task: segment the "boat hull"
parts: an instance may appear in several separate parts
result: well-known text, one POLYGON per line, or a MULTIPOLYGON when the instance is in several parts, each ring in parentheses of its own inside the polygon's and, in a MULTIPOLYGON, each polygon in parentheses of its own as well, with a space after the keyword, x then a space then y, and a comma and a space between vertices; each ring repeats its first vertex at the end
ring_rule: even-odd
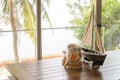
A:
POLYGON ((82 53, 84 60, 89 62, 92 61, 93 62, 92 67, 96 67, 95 66, 99 67, 101 64, 102 66, 107 55, 97 51, 85 48, 82 48, 82 53))

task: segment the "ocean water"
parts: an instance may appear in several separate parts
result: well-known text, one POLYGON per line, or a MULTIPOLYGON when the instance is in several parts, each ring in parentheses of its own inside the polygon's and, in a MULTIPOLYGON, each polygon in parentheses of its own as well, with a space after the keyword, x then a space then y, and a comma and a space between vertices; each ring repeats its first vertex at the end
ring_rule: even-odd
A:
MULTIPOLYGON (((57 30, 53 30, 53 32, 50 30, 43 30, 42 33, 42 50, 43 56, 45 56, 53 54, 62 53, 63 50, 67 50, 67 45, 71 43, 77 43, 77 39, 74 36, 74 35, 73 31, 69 30, 61 29, 57 30)), ((19 57, 22 58, 28 58, 35 57, 36 49, 35 45, 27 33, 20 31, 22 32, 18 32, 18 49, 19 57)), ((0 37, 0 61, 8 60, 12 60, 14 59, 13 44, 13 39, 12 32, 4 32, 6 33, 2 33, 2 35, 0 37)))
POLYGON ((67 50, 67 45, 71 43, 78 43, 76 37, 75 39, 73 31, 63 29, 59 30, 54 30, 53 33, 54 31, 53 35, 51 31, 43 31, 43 36, 41 37, 43 37, 42 41, 43 45, 43 55, 52 54, 60 53, 64 50, 67 50))

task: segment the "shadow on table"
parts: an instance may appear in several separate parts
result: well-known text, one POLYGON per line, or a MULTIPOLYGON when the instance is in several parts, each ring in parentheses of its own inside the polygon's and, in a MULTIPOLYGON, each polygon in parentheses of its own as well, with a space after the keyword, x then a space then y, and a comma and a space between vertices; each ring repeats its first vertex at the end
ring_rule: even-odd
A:
POLYGON ((83 64, 81 69, 66 69, 68 80, 103 80, 103 78, 102 73, 98 70, 100 69, 92 69, 91 66, 90 66, 87 64, 83 64))

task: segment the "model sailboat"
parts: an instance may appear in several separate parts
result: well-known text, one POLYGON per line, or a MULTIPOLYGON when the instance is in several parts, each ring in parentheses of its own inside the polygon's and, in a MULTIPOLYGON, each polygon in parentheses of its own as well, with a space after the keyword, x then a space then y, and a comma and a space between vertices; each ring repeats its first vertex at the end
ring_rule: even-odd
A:
POLYGON ((93 8, 91 13, 87 28, 86 29, 83 36, 82 41, 81 45, 82 44, 83 45, 87 45, 91 47, 91 49, 83 48, 82 47, 82 51, 84 59, 84 60, 91 61, 93 62, 92 66, 94 67, 95 66, 100 67, 98 66, 103 65, 103 63, 106 57, 106 54, 104 54, 104 49, 102 43, 102 39, 101 41, 100 35, 98 31, 98 28, 95 22, 96 21, 94 15, 94 8, 93 8), (93 49, 96 47, 97 47, 97 50, 93 49))

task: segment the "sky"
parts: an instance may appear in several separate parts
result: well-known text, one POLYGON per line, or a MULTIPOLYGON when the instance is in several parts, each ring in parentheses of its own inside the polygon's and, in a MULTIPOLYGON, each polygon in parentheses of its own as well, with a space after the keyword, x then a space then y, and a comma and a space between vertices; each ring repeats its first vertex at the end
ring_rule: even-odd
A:
MULTIPOLYGON (((73 19, 74 18, 72 14, 70 14, 70 10, 67 6, 67 4, 66 6, 67 1, 72 4, 78 1, 78 0, 51 0, 50 6, 49 7, 47 11, 51 22, 52 23, 52 27, 65 27, 69 25, 69 21, 73 19)), ((84 6, 85 2, 87 7, 89 4, 90 0, 79 0, 82 1, 80 3, 80 5, 84 6)), ((43 27, 50 27, 48 23, 46 25, 46 21, 44 22, 42 22, 43 27)))
POLYGON ((50 7, 49 13, 50 11, 50 17, 52 18, 50 18, 52 22, 53 26, 60 27, 65 27, 65 25, 66 25, 70 22, 68 21, 72 19, 72 15, 69 13, 69 10, 66 5, 66 1, 65 3, 66 0, 51 0, 53 1, 50 7), (58 1, 59 1, 59 2, 58 3, 58 1))
MULTIPOLYGON (((51 0, 50 6, 48 10, 48 14, 49 16, 53 27, 66 27, 66 25, 68 25, 70 20, 74 17, 69 13, 69 10, 67 6, 66 5, 66 0, 51 0)), ((44 25, 45 28, 46 26, 46 22, 45 21, 43 25, 44 25)))

